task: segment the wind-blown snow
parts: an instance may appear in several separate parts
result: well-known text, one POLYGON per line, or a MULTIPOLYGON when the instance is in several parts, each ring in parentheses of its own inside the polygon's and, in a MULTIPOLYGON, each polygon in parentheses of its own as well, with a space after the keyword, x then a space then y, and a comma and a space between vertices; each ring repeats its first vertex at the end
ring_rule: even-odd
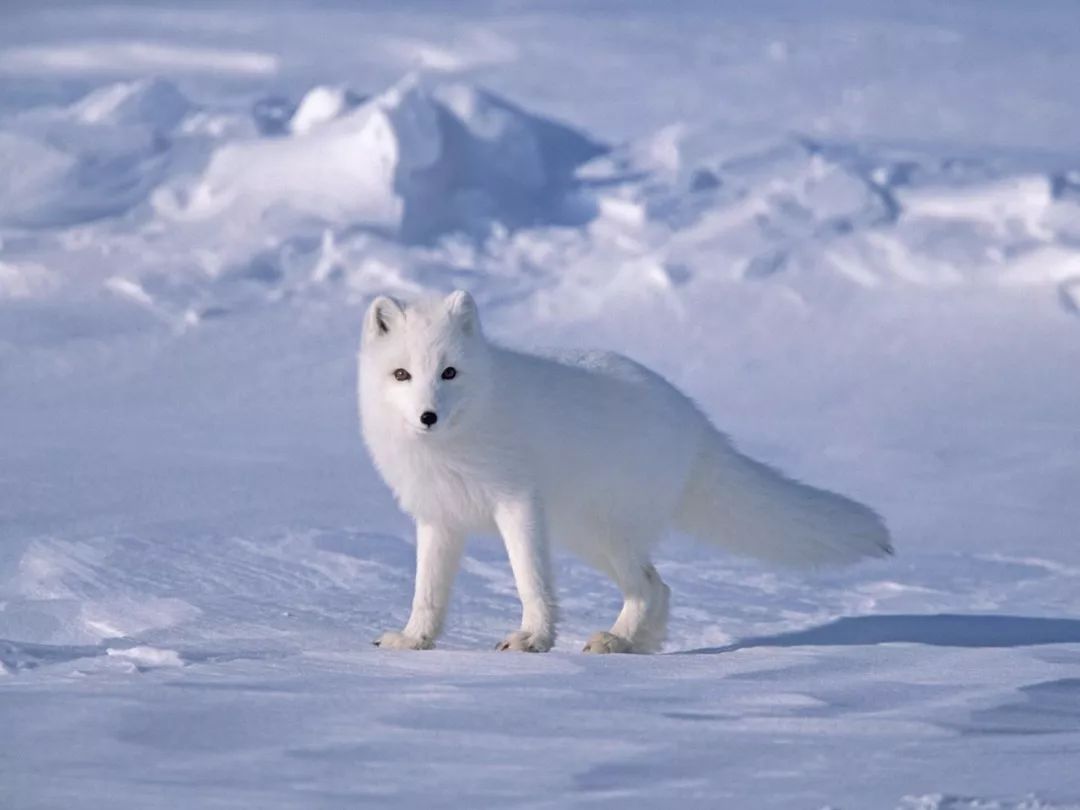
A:
POLYGON ((645 7, 389 9, 320 5, 184 7, 166 4, 132 7, 16 5, 0 27, 0 695, 0 805, 14 807, 636 806, 1061 810, 1080 806, 1074 757, 1080 742, 1080 505, 1080 185, 1078 55, 1066 5, 908 4, 645 7), (595 659, 576 653, 587 636, 611 623, 619 601, 606 579, 570 558, 555 561, 563 618, 557 650, 545 656, 500 656, 489 649, 515 624, 518 605, 505 555, 491 538, 470 544, 441 649, 413 655, 375 650, 369 641, 406 618, 413 567, 410 529, 362 452, 354 404, 354 358, 363 307, 375 293, 472 290, 489 335, 516 345, 596 346, 626 352, 669 376, 752 456, 872 504, 892 526, 899 557, 803 579, 672 541, 657 561, 674 594, 667 656, 595 659))

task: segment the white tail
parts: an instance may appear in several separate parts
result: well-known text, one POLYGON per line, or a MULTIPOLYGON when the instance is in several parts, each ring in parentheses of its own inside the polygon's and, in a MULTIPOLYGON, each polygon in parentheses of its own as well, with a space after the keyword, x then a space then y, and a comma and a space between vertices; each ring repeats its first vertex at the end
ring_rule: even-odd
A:
POLYGON ((788 565, 807 566, 849 562, 865 557, 893 554, 889 533, 881 517, 868 507, 837 494, 800 483, 770 467, 742 455, 718 432, 709 430, 675 518, 679 529, 704 541, 714 543, 734 552, 788 565))

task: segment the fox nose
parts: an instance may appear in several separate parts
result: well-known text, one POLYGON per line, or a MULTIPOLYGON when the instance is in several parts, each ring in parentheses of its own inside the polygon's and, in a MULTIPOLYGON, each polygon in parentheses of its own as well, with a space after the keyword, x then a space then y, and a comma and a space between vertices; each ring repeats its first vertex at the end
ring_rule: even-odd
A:
POLYGON ((423 425, 427 427, 431 427, 437 422, 438 418, 436 413, 432 411, 425 411, 420 416, 420 420, 423 425))

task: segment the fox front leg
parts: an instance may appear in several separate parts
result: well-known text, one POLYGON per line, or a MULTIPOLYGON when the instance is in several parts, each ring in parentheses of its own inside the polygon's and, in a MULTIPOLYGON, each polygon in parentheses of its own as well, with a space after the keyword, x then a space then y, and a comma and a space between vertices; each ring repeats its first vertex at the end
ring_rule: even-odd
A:
POLYGON ((417 521, 417 565, 414 595, 410 617, 402 631, 387 631, 374 642, 376 646, 389 649, 431 649, 442 629, 448 605, 453 582, 459 566, 464 545, 464 534, 444 527, 417 521))
POLYGON ((504 541, 522 606, 521 629, 511 633, 495 648, 500 651, 546 652, 553 646, 555 638, 556 605, 551 584, 551 568, 547 534, 541 510, 532 497, 522 497, 499 504, 495 510, 495 523, 504 541))

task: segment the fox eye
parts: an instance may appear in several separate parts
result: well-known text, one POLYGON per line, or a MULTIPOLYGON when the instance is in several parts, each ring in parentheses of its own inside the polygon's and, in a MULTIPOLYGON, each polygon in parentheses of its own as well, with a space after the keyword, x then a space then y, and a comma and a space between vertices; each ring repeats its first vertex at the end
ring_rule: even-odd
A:
POLYGON ((453 380, 457 375, 457 371, 455 367, 449 366, 444 369, 441 375, 442 379, 447 380, 453 380))
POLYGON ((398 368, 392 373, 396 381, 402 382, 407 381, 411 379, 411 374, 406 370, 402 368, 398 368))

